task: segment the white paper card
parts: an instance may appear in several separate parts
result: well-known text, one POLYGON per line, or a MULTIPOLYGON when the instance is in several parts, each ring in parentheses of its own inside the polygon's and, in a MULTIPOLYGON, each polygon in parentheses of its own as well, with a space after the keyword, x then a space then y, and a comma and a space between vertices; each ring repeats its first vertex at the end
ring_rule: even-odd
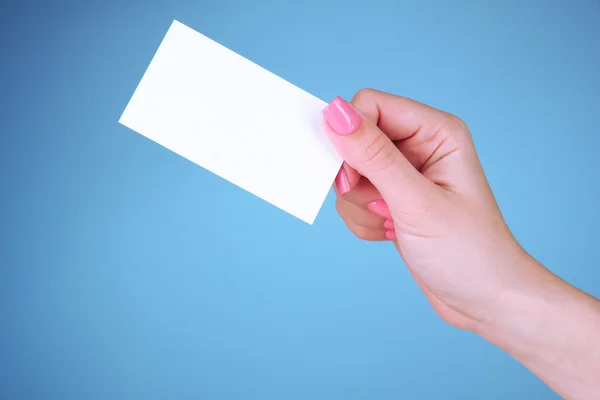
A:
POLYGON ((321 112, 326 103, 179 22, 174 20, 120 119, 120 123, 253 194, 310 224, 314 222, 343 161, 329 142, 323 127, 321 112))

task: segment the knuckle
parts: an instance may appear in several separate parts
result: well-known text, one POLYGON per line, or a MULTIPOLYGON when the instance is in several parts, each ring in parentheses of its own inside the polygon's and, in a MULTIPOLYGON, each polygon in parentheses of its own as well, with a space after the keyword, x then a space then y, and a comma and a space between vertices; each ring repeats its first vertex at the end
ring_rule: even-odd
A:
POLYGON ((356 220, 356 216, 348 209, 347 204, 342 199, 340 202, 339 198, 336 202, 336 209, 338 213, 349 230, 358 238, 362 240, 368 241, 372 241, 374 240, 372 232, 368 227, 362 225, 356 220))
POLYGON ((352 100, 353 104, 355 102, 359 103, 362 101, 372 98, 378 92, 374 89, 368 88, 364 88, 360 90, 359 90, 354 96, 352 100))
POLYGON ((358 238, 362 240, 368 241, 372 240, 372 238, 368 229, 364 227, 356 225, 352 231, 355 235, 358 238))
POLYGON ((463 132, 468 133, 469 131, 468 125, 459 117, 453 114, 448 114, 449 125, 454 129, 463 132))
POLYGON ((337 198, 335 204, 336 211, 337 211, 339 215, 343 217, 345 213, 344 206, 344 200, 337 198))

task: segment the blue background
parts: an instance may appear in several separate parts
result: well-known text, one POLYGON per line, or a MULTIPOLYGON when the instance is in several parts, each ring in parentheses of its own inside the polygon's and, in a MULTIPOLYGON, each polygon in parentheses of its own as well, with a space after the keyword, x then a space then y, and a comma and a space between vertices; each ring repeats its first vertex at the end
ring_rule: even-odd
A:
POLYGON ((363 243, 351 235, 335 213, 332 192, 312 228, 116 123, 174 17, 323 99, 349 97, 360 88, 371 87, 415 98, 459 115, 470 125, 483 163, 507 221, 526 249, 566 280, 599 297, 600 271, 597 261, 599 215, 598 166, 600 102, 600 3, 596 1, 317 1, 173 1, 3 2, 0 16, 0 399, 456 399, 555 398, 554 394, 516 361, 476 336, 445 325, 429 307, 389 243, 363 243))

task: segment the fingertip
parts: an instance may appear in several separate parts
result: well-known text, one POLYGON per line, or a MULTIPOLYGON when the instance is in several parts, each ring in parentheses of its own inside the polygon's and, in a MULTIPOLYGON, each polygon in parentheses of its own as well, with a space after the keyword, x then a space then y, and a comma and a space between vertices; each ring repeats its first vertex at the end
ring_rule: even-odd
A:
POLYGON ((360 179, 360 174, 346 163, 344 163, 340 169, 336 177, 335 181, 335 185, 339 195, 343 195, 349 192, 353 188, 357 185, 360 179))
POLYGON ((359 172, 346 163, 344 162, 342 167, 345 171, 347 175, 350 185, 351 189, 355 187, 359 182, 361 178, 361 176, 359 172))
POLYGON ((387 230, 394 230, 395 228, 394 221, 390 219, 386 219, 384 222, 383 227, 387 230))
POLYGON ((338 96, 322 110, 322 114, 329 127, 336 133, 343 136, 354 134, 359 129, 361 122, 361 118, 354 107, 349 103, 338 96))
POLYGON ((385 234, 386 239, 394 241, 397 240, 397 236, 395 230, 387 230, 386 229, 385 234))
POLYGON ((342 167, 336 176, 335 183, 336 187, 340 195, 343 195, 350 191, 351 187, 350 186, 350 182, 347 174, 343 166, 342 167))

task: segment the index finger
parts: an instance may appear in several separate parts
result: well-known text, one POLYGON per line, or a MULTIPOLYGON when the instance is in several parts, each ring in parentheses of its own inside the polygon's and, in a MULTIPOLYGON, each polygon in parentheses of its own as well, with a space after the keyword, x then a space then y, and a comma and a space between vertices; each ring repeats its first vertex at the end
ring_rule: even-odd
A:
POLYGON ((416 101, 403 97, 371 89, 361 89, 353 98, 351 103, 369 119, 373 122, 394 141, 404 140, 426 132, 432 132, 452 122, 453 115, 416 101))

